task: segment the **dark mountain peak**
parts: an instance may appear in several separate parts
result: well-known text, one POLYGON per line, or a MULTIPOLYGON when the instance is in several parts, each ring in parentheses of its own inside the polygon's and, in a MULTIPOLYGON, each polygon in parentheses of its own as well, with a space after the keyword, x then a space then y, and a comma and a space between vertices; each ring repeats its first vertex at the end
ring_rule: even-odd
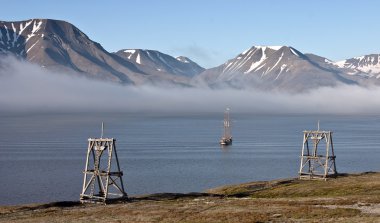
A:
POLYGON ((284 71, 289 70, 290 66, 289 62, 295 60, 304 59, 304 55, 293 47, 283 46, 253 46, 232 59, 223 64, 223 68, 222 73, 234 75, 237 73, 245 73, 243 74, 257 73, 258 72, 264 75, 272 71, 276 68, 276 70, 284 71))
POLYGON ((308 56, 290 46, 254 46, 241 53, 237 56, 218 67, 207 70, 200 75, 200 78, 214 86, 223 86, 226 84, 235 87, 249 86, 264 89, 279 88, 294 91, 301 91, 306 89, 324 86, 333 86, 339 83, 352 83, 352 81, 340 76, 340 72, 333 68, 333 64, 327 64, 328 60, 324 58, 313 55, 308 56))
POLYGON ((87 45, 97 45, 97 47, 101 48, 100 44, 98 44, 90 40, 87 35, 86 35, 75 26, 65 21, 48 19, 29 19, 31 20, 11 22, 0 21, 0 49, 4 49, 1 51, 9 51, 15 54, 26 58, 30 50, 35 50, 32 48, 44 47, 43 45, 49 42, 56 47, 62 48, 64 44, 76 44, 77 46, 82 48, 87 45))
POLYGON ((251 50, 255 50, 259 49, 264 51, 269 50, 276 51, 282 48, 282 47, 286 47, 284 46, 267 46, 259 45, 255 45, 243 52, 243 54, 244 54, 249 51, 251 50))
POLYGON ((60 20, 50 20, 50 19, 45 21, 46 25, 45 32, 58 34, 58 35, 62 37, 66 37, 68 39, 72 38, 85 39, 89 39, 89 37, 78 28, 72 24, 68 22, 60 20))
MULTIPOLYGON (((60 20, 46 19, 30 19, 25 21, 0 21, 0 27, 2 34, 9 35, 10 33, 16 37, 23 36, 27 36, 31 37, 40 34, 55 33, 61 36, 77 36, 77 37, 81 36, 87 38, 89 38, 76 27, 70 23, 65 21, 60 20)), ((8 40, 9 41, 13 40, 11 35, 8 40)))
POLYGON ((167 54, 154 50, 131 49, 124 49, 114 53, 128 61, 140 66, 144 70, 151 73, 154 72, 162 72, 175 75, 179 75, 189 77, 196 75, 204 71, 204 69, 189 59, 185 57, 175 58, 167 54))
POLYGON ((26 21, 10 22, 0 21, 0 47, 1 51, 6 52, 10 52, 15 54, 21 56, 25 55, 28 49, 25 49, 28 42, 34 42, 36 38, 40 38, 44 37, 43 32, 46 24, 43 20, 35 19, 31 19, 26 21))
POLYGON ((29 61, 40 65, 48 69, 59 70, 74 72, 78 74, 117 82, 126 83, 134 82, 128 76, 133 73, 139 71, 133 64, 119 61, 113 55, 109 53, 99 44, 93 41, 79 29, 70 23, 65 21, 48 19, 32 19, 24 21, 10 22, 0 21, 0 52, 13 54, 21 57, 29 61))
POLYGON ((330 59, 328 59, 325 57, 320 56, 315 54, 309 53, 305 53, 304 55, 311 60, 316 61, 323 63, 333 64, 333 60, 332 62, 330 59))
POLYGON ((291 46, 261 46, 255 45, 241 53, 240 55, 246 55, 253 52, 265 52, 266 54, 268 53, 270 54, 276 52, 289 52, 296 56, 299 56, 303 54, 291 46))

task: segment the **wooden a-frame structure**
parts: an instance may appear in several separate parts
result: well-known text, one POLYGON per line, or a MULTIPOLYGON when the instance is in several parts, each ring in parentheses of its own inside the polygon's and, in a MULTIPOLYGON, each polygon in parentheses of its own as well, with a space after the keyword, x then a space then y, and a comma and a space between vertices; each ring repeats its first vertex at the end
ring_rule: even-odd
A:
POLYGON ((127 193, 125 192, 122 177, 123 173, 120 168, 116 147, 116 139, 112 138, 104 138, 92 138, 88 139, 88 145, 86 163, 84 174, 82 193, 80 195, 80 200, 82 203, 87 202, 100 202, 105 203, 108 201, 116 199, 127 199, 127 193))
POLYGON ((330 177, 334 177, 337 176, 337 172, 336 167, 334 150, 332 136, 333 132, 329 131, 319 131, 319 125, 318 123, 318 130, 314 131, 303 131, 303 143, 301 155, 299 174, 299 179, 321 179, 325 180, 330 177), (309 141, 311 141, 312 144, 310 149, 309 141), (324 145, 325 149, 322 149, 324 145))

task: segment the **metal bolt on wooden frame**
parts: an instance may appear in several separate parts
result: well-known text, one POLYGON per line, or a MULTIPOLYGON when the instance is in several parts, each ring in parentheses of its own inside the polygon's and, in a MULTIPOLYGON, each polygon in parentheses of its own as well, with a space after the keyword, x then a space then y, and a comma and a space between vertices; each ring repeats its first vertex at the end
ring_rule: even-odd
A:
MULTIPOLYGON (((86 164, 84 172, 84 176, 82 192, 80 195, 80 199, 81 203, 87 202, 96 203, 100 202, 105 203, 112 200, 119 199, 127 199, 127 193, 125 192, 122 177, 123 173, 120 169, 116 147, 116 139, 112 138, 103 138, 103 132, 101 138, 89 138, 88 141, 86 164)), ((103 131, 103 124, 102 126, 102 133, 103 131)))
POLYGON ((318 130, 314 131, 303 131, 303 143, 301 155, 299 174, 299 179, 319 179, 326 180, 330 177, 336 177, 337 175, 334 150, 332 136, 333 132, 329 131, 320 131, 318 122, 318 130), (320 149, 319 146, 323 146, 324 143, 325 149, 320 149), (309 147, 309 140, 312 144, 312 148, 309 147))

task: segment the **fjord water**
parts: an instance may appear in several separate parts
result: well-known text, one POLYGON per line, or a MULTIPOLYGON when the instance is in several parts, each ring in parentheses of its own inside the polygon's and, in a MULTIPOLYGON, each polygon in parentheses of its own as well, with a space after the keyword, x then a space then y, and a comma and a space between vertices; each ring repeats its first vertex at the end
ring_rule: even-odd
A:
POLYGON ((208 188, 251 181, 293 177, 297 176, 302 140, 302 130, 315 130, 317 121, 321 119, 321 129, 334 131, 333 135, 338 172, 379 171, 380 124, 380 116, 366 115, 276 115, 232 114, 233 131, 234 145, 223 148, 217 143, 221 135, 223 112, 202 114, 138 114, 124 113, 92 114, 86 113, 64 114, 0 114, 0 201, 1 205, 69 200, 78 200, 81 191, 87 144, 87 138, 100 136, 101 121, 105 121, 105 137, 117 138, 117 150, 124 175, 124 184, 129 195, 165 192, 199 192, 208 188))

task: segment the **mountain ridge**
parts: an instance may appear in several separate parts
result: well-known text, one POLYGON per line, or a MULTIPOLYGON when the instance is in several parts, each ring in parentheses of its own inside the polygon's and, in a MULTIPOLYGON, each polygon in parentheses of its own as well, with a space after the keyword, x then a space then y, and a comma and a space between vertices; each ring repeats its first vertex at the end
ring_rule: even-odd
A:
POLYGON ((209 69, 200 74, 199 78, 209 83, 214 86, 222 86, 226 84, 238 88, 247 86, 264 90, 279 89, 286 89, 292 91, 302 91, 323 86, 335 86, 339 84, 355 84, 355 81, 348 78, 339 70, 329 63, 329 59, 311 54, 304 54, 290 46, 254 46, 239 54, 234 58, 217 67, 209 69))
POLYGON ((264 90, 277 89, 291 91, 304 91, 310 89, 327 86, 331 87, 341 84, 353 84, 357 85, 380 84, 380 54, 371 54, 335 62, 324 57, 308 53, 303 53, 291 46, 252 46, 235 57, 216 67, 205 69, 185 56, 174 57, 156 50, 136 49, 125 49, 112 53, 107 51, 98 43, 92 40, 84 33, 72 24, 65 21, 49 19, 29 19, 29 20, 9 22, 0 20, 0 54, 11 54, 48 69, 70 72, 92 78, 125 84, 139 85, 144 84, 169 83, 184 86, 196 86, 201 82, 212 87, 223 87, 228 86, 238 88, 246 87, 264 90))
POLYGON ((113 53, 132 63, 137 64, 144 66, 144 70, 151 73, 154 72, 165 72, 170 74, 183 76, 188 77, 192 77, 200 73, 205 70, 193 61, 186 57, 182 56, 175 58, 167 54, 160 52, 156 50, 138 49, 124 49, 113 53))
POLYGON ((65 21, 48 19, 30 19, 30 20, 11 22, 0 21, 0 53, 5 54, 11 54, 24 59, 30 62, 38 64, 42 67, 53 70, 76 73, 78 75, 124 84, 132 84, 137 85, 147 83, 151 83, 166 82, 185 85, 189 82, 189 77, 181 76, 176 76, 176 74, 169 74, 164 72, 158 73, 146 73, 144 67, 126 60, 118 55, 108 52, 98 43, 92 40, 84 33, 72 24, 65 21))
POLYGON ((353 75, 364 75, 370 78, 374 77, 376 79, 380 78, 380 54, 367 54, 369 55, 364 55, 347 59, 339 61, 332 63, 336 66, 343 69, 348 69, 347 73, 353 75))

